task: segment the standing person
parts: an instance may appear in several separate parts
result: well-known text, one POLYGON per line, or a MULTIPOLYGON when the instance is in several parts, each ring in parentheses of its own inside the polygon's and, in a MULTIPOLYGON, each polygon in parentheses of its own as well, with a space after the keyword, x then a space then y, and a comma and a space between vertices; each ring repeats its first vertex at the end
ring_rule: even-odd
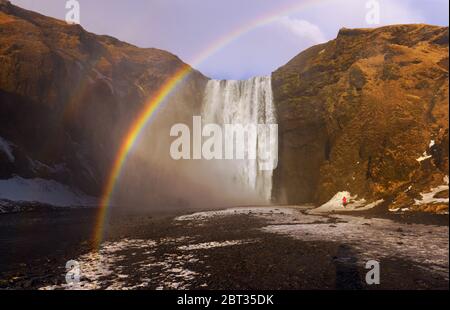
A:
POLYGON ((347 204, 347 198, 344 196, 342 200, 344 208, 347 204))

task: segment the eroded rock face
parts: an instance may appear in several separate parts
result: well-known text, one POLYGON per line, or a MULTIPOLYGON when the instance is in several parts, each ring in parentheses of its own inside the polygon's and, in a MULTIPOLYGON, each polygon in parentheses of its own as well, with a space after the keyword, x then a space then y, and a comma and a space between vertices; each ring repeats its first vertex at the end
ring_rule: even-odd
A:
POLYGON ((275 103, 278 109, 280 128, 280 158, 275 177, 274 199, 285 203, 326 202, 339 191, 348 191, 368 200, 383 199, 391 203, 392 208, 411 207, 421 194, 445 183, 444 177, 448 172, 448 28, 423 25, 399 25, 372 29, 342 29, 336 39, 325 44, 315 46, 303 52, 273 74, 273 83, 275 103))
MULTIPOLYGON (((66 184, 75 186, 93 195, 98 195, 125 133, 147 100, 178 70, 186 65, 174 55, 157 49, 141 49, 107 36, 98 36, 85 31, 79 26, 73 25, 13 6, 7 1, 1 1, 0 6, 0 137, 9 143, 14 157, 14 161, 0 151, 0 178, 6 179, 16 174, 26 178, 38 177, 54 179, 66 184)), ((202 94, 207 78, 194 70, 180 88, 172 102, 171 108, 175 119, 185 119, 200 108, 202 94)))

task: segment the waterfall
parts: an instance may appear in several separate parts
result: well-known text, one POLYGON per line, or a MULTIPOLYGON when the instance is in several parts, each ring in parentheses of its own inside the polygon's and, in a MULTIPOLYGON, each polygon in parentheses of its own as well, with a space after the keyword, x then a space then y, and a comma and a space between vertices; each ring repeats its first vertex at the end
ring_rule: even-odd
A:
MULTIPOLYGON (((225 80, 210 80, 206 87, 202 108, 202 122, 223 125, 227 124, 236 125, 252 126, 276 124, 277 120, 273 103, 271 77, 256 77, 245 81, 225 80)), ((259 130, 254 137, 254 141, 249 141, 253 138, 246 137, 246 150, 251 149, 257 155, 254 159, 234 160, 226 166, 226 174, 236 186, 246 189, 254 194, 263 202, 270 203, 272 192, 272 177, 273 171, 261 169, 263 165, 262 152, 270 152, 271 160, 277 160, 278 148, 278 131, 259 130)), ((228 143, 233 143, 233 137, 224 140, 225 148, 228 143)), ((267 126, 258 126, 263 127, 267 130, 267 126)))

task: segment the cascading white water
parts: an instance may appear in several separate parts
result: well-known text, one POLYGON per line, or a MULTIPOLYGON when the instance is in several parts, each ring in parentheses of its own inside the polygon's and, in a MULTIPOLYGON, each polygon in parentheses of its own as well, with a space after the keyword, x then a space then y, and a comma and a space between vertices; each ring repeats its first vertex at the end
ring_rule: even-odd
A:
MULTIPOLYGON (((267 125, 277 123, 275 109, 273 103, 272 86, 270 77, 256 77, 245 81, 223 80, 210 80, 206 87, 203 103, 202 120, 206 123, 212 123, 222 125, 228 124, 245 126, 252 125, 258 126, 262 124, 267 125)), ((277 131, 265 132, 258 131, 250 147, 257 154, 255 159, 236 160, 227 165, 226 174, 232 181, 235 185, 243 187, 253 193, 264 202, 270 202, 272 189, 272 180, 273 170, 262 171, 261 166, 266 162, 261 155, 263 151, 267 152, 268 144, 271 161, 277 160, 278 146, 278 135, 277 131)), ((231 139, 225 139, 225 145, 229 143, 234 143, 232 136, 231 139)))

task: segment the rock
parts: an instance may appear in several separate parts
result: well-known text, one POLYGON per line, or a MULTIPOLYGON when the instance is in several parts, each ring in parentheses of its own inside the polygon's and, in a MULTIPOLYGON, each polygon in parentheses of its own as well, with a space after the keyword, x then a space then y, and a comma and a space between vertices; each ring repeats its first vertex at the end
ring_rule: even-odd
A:
POLYGON ((351 67, 349 73, 349 81, 350 85, 354 87, 358 90, 360 90, 363 88, 367 81, 364 73, 360 67, 356 65, 351 67))
POLYGON ((342 29, 335 40, 309 48, 272 74, 275 105, 278 110, 280 148, 278 167, 274 174, 274 201, 291 204, 310 203, 321 204, 330 200, 337 192, 348 191, 367 201, 382 199, 394 202, 392 208, 410 207, 421 193, 434 186, 442 185, 444 176, 448 173, 448 55, 448 28, 428 25, 396 25, 372 29, 342 29), (433 156, 428 160, 417 162, 424 152, 433 156), (415 190, 405 191, 411 184, 415 190), (434 147, 429 146, 431 140, 435 141, 434 147))
POLYGON ((435 194, 433 198, 441 199, 444 198, 449 198, 449 191, 448 189, 443 191, 442 191, 435 194))
MULTIPOLYGON (((5 1, 0 1, 0 137, 14 143, 15 163, 6 162, 0 151, 0 177, 5 178, 17 175, 27 178, 42 178, 51 179, 78 188, 91 195, 98 195, 101 191, 121 143, 132 122, 142 110, 143 106, 174 73, 187 66, 176 56, 164 51, 152 48, 143 49, 107 36, 95 35, 86 31, 80 25, 68 25, 64 22, 22 9, 5 1)), ((161 119, 173 116, 182 123, 188 114, 190 118, 198 110, 207 78, 194 69, 167 104, 167 109, 160 109, 161 119), (171 106, 171 113, 166 112, 171 106)))

